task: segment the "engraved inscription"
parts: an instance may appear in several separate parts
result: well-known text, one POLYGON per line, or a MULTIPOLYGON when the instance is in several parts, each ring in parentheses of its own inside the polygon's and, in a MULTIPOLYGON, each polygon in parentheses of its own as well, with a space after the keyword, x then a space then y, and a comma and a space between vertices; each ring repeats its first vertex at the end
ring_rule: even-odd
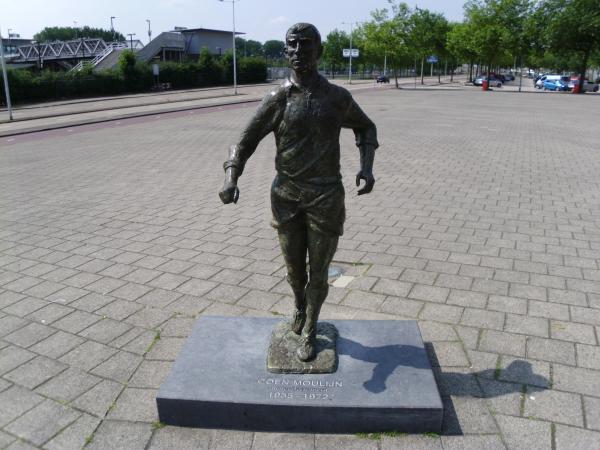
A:
POLYGON ((343 388, 343 380, 337 380, 299 379, 291 378, 258 378, 257 383, 265 386, 268 397, 272 399, 291 400, 330 400, 334 398, 335 391, 343 388))

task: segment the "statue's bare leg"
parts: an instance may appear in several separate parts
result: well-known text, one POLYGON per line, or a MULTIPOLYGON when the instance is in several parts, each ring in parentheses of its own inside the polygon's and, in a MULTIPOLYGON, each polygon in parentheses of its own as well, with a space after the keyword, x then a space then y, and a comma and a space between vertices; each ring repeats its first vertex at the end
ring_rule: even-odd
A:
POLYGON ((297 353, 298 358, 303 361, 308 361, 314 359, 316 355, 316 331, 317 323, 322 304, 327 296, 329 288, 328 281, 328 269, 337 248, 338 241, 339 237, 334 235, 328 235, 308 229, 307 234, 307 238, 310 272, 309 281, 306 290, 306 322, 302 330, 302 334, 297 353))
POLYGON ((286 278, 291 287, 294 294, 295 310, 292 316, 291 327, 296 334, 300 334, 304 325, 306 318, 306 300, 305 296, 308 277, 306 271, 307 240, 306 229, 302 223, 291 223, 281 227, 278 231, 280 244, 286 265, 287 270, 287 274, 286 278))

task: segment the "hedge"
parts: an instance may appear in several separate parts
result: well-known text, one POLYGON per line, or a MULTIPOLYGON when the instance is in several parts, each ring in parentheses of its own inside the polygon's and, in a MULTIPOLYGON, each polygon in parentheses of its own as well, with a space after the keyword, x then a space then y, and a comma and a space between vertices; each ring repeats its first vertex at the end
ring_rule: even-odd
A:
MULTIPOLYGON (((115 95, 132 92, 151 91, 155 82, 150 64, 138 63, 129 51, 123 51, 117 69, 95 72, 90 69, 85 69, 79 72, 54 72, 47 70, 40 73, 33 73, 27 70, 8 69, 8 75, 11 99, 14 104, 76 98, 115 95)), ((232 82, 232 58, 227 54, 219 59, 215 58, 207 52, 203 50, 198 61, 179 63, 167 62, 159 63, 160 70, 159 83, 170 83, 173 89, 215 86, 232 82)), ((239 83, 249 83, 264 82, 266 78, 266 65, 262 58, 239 58, 237 70, 239 83)), ((0 82, 1 104, 5 102, 4 87, 0 82)))

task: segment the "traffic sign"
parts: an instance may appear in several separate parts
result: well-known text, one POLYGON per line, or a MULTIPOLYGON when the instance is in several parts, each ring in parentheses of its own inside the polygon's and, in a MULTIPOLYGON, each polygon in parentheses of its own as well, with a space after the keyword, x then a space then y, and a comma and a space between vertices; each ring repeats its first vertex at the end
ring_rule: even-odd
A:
POLYGON ((355 58, 359 56, 359 50, 357 49, 343 49, 343 57, 350 57, 350 55, 354 58, 355 58))
POLYGON ((427 62, 430 63, 437 63, 438 61, 438 57, 434 55, 427 57, 427 62))

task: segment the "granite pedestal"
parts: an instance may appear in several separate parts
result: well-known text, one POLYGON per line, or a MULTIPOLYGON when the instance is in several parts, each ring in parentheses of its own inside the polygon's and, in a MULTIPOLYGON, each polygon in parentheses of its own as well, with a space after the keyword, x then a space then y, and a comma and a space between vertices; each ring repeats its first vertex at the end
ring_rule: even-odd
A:
POLYGON ((267 371, 267 351, 273 328, 280 319, 237 317, 216 317, 207 316, 199 319, 167 378, 156 395, 160 421, 168 425, 262 431, 335 433, 350 433, 392 431, 417 433, 440 432, 443 412, 441 400, 416 321, 376 321, 330 320, 340 333, 337 339, 338 370, 330 374, 276 374, 267 371))

